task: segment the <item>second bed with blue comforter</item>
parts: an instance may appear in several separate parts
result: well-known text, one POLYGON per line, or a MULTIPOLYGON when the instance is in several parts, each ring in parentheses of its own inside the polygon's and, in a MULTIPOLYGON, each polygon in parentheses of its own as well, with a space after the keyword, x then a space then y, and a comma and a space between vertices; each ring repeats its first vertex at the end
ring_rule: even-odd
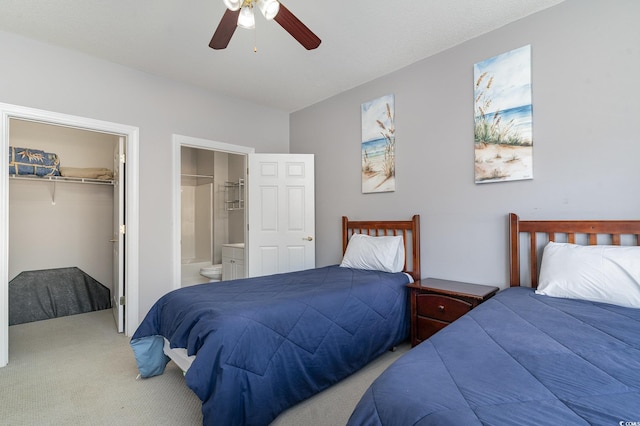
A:
POLYGON ((267 425, 282 411, 326 388, 356 371, 387 350, 406 339, 408 334, 408 297, 406 285, 409 281, 407 274, 360 270, 335 266, 304 271, 201 285, 179 289, 164 296, 154 305, 132 338, 131 344, 142 376, 149 376, 161 373, 169 359, 162 353, 163 337, 168 339, 173 347, 187 348, 188 354, 197 356, 185 376, 187 384, 203 402, 203 422, 208 425, 267 425))
POLYGON ((626 425, 640 423, 640 310, 608 304, 538 295, 530 288, 517 287, 504 290, 399 358, 369 388, 351 416, 349 425, 503 425, 626 425))

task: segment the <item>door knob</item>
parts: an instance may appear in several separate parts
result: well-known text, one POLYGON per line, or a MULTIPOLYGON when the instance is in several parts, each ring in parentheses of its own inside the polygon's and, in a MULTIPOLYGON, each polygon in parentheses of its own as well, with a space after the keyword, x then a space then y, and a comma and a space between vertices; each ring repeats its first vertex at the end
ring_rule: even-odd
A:
POLYGON ((313 237, 309 236, 308 237, 304 237, 303 240, 312 241, 313 239, 313 237))

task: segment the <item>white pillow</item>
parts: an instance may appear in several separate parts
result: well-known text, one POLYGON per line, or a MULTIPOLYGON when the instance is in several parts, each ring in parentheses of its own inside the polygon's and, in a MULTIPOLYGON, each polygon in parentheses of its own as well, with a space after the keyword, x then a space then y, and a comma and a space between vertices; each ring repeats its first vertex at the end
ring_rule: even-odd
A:
POLYGON ((403 236, 378 236, 376 237, 363 234, 353 234, 348 243, 346 251, 340 266, 357 269, 376 270, 390 272, 399 272, 403 270, 405 258, 403 236))
POLYGON ((627 307, 640 308, 640 246, 622 246, 600 245, 583 246, 574 244, 549 242, 544 249, 539 282, 536 293, 555 297, 572 298, 613 304, 627 307))

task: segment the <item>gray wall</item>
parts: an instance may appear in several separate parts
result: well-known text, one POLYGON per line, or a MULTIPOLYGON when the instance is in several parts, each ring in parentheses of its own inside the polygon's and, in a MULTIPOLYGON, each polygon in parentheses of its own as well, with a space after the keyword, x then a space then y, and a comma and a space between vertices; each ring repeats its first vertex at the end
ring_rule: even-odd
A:
MULTIPOLYGON (((256 148, 256 152, 289 152, 289 113, 271 109, 224 96, 117 65, 82 54, 31 40, 9 33, 0 32, 0 47, 3 57, 0 73, 0 102, 62 113, 138 127, 140 131, 140 175, 139 316, 143 317, 158 298, 173 288, 173 229, 174 223, 172 202, 173 180, 172 171, 172 133, 256 148), (246 126, 245 117, 251 117, 252 125, 246 126)), ((211 78, 216 78, 215 70, 211 70, 211 78)))
POLYGON ((640 2, 633 0, 568 0, 559 5, 513 23, 379 79, 292 114, 290 120, 290 148, 293 153, 315 153, 316 163, 316 190, 317 266, 332 264, 340 261, 340 218, 343 214, 355 219, 402 219, 418 213, 422 220, 422 275, 504 286, 508 283, 508 239, 507 212, 514 212, 524 219, 640 219, 640 166, 640 91, 638 87, 640 32, 637 19, 640 14, 640 2), (474 184, 473 103, 473 64, 530 43, 532 50, 534 180, 474 184), (360 104, 390 93, 395 94, 396 120, 396 192, 362 195, 360 172, 360 104))

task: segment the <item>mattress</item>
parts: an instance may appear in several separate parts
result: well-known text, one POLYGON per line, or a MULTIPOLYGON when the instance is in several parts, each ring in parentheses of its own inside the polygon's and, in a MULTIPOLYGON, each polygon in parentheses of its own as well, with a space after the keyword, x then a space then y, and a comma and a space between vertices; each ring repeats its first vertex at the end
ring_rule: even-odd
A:
POLYGON ((399 358, 367 390, 351 416, 349 425, 477 425, 484 424, 575 425, 636 424, 640 419, 640 310, 599 303, 537 295, 529 288, 514 287, 501 292, 399 358))
POLYGON ((204 424, 237 425, 267 425, 281 412, 344 378, 408 337, 408 278, 406 274, 350 269, 335 265, 311 270, 186 287, 167 294, 154 305, 132 338, 131 343, 141 375, 145 377, 161 374, 169 359, 163 354, 164 340, 169 340, 171 347, 186 348, 188 356, 196 355, 185 375, 186 383, 203 402, 204 424))

